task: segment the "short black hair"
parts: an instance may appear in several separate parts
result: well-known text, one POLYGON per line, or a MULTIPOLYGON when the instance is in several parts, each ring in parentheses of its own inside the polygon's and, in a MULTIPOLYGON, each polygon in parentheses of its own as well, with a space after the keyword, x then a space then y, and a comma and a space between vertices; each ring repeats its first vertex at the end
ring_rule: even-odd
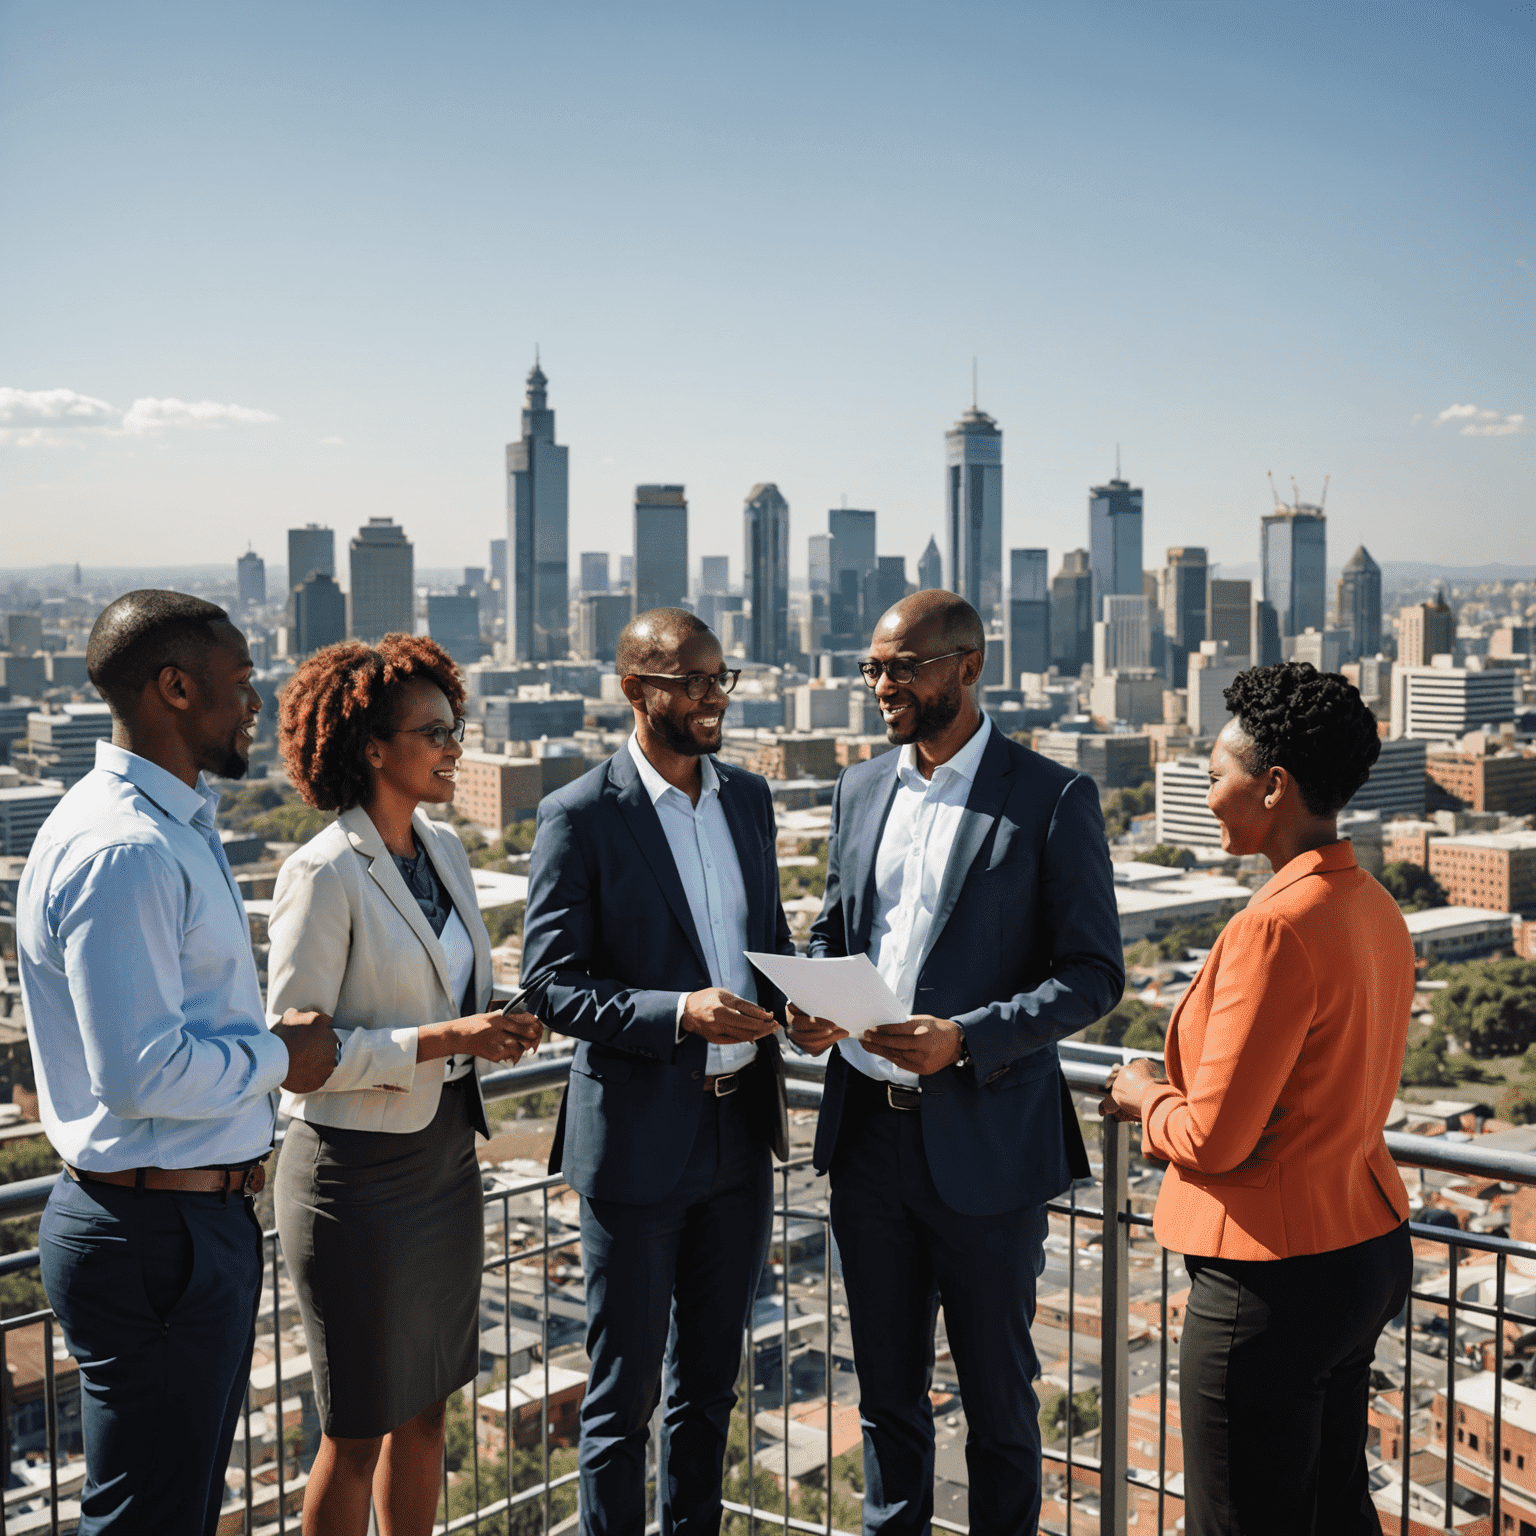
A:
POLYGON ((1307 809, 1316 816, 1337 815, 1365 782, 1381 751, 1376 718, 1355 687, 1341 674, 1321 673, 1310 663, 1293 661, 1243 671, 1224 692, 1224 699, 1251 743, 1248 768, 1257 774, 1281 766, 1294 777, 1307 809))
POLYGON ((175 591, 147 589, 128 592, 110 603, 96 619, 87 647, 87 669, 91 682, 119 719, 132 711, 145 687, 167 666, 175 666, 204 681, 208 674, 207 655, 221 640, 214 625, 231 623, 225 610, 211 602, 175 591))
POLYGON ((696 633, 709 631, 709 627, 702 618, 685 608, 661 607, 640 613, 630 620, 621 631, 616 648, 616 670, 621 677, 651 670, 673 650, 679 648, 696 633))

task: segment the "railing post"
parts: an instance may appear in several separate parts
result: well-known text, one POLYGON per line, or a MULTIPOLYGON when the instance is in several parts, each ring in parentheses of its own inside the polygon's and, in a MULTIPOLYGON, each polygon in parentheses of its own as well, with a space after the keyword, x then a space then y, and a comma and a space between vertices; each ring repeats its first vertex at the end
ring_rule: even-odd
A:
POLYGON ((1128 1377, 1129 1225, 1122 1219, 1128 1209, 1129 1125, 1120 1121, 1103 1122, 1103 1264, 1101 1306, 1100 1451, 1100 1536, 1127 1536, 1130 1492, 1127 1478, 1128 1456, 1128 1377))

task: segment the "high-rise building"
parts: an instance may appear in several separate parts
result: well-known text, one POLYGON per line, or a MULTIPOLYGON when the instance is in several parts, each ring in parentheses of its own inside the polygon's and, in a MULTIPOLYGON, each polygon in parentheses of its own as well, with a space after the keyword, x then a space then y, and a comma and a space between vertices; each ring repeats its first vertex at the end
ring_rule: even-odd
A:
POLYGON ((917 569, 917 583, 920 590, 941 589, 943 585, 942 557, 935 538, 931 535, 927 545, 918 562, 917 569))
POLYGON ((290 650, 295 657, 306 656, 325 646, 341 642, 347 635, 347 604, 345 596, 332 576, 322 571, 314 571, 292 594, 293 620, 290 650))
POLYGON ((237 583, 239 604, 242 608, 263 607, 266 601, 266 581, 264 560, 251 549, 237 560, 237 583))
POLYGON ((1139 592, 1133 595, 1109 594, 1103 598, 1102 620, 1095 624, 1093 638, 1093 662, 1095 675, 1149 668, 1151 655, 1150 605, 1147 598, 1139 592))
POLYGON ((1232 659, 1223 641, 1203 641, 1197 650, 1188 656, 1186 720, 1192 737, 1216 736, 1231 715, 1224 700, 1224 690, 1232 684, 1243 667, 1244 658, 1232 659))
POLYGON ((811 593, 827 593, 831 591, 832 579, 833 540, 831 534, 810 535, 808 542, 808 587, 811 593))
POLYGON ((1162 614, 1170 677, 1174 688, 1185 686, 1187 682, 1188 658, 1206 638, 1206 612, 1208 569, 1206 549, 1187 546, 1167 549, 1167 562, 1162 580, 1162 614))
POLYGON ((1092 582, 1088 551, 1075 550, 1064 553, 1061 567, 1051 583, 1051 661, 1062 673, 1075 676, 1093 659, 1093 633, 1092 582))
POLYGON ((947 495, 946 517, 949 539, 949 586, 975 607, 986 625, 997 619, 1003 599, 1003 545, 1002 434, 994 419, 973 405, 946 434, 947 495))
POLYGON ((1104 485, 1089 489, 1089 548, 1092 583, 1092 611, 1096 620, 1103 616, 1103 598, 1112 595, 1141 595, 1143 591, 1143 491, 1116 477, 1104 485))
POLYGON ((839 508, 829 510, 830 588, 828 596, 828 644, 835 649, 857 648, 865 643, 867 632, 877 615, 865 613, 869 582, 878 570, 876 547, 876 514, 874 510, 839 508))
POLYGON ((474 596, 467 594, 455 595, 429 594, 427 599, 428 619, 428 633, 462 669, 478 661, 481 655, 479 602, 474 596))
POLYGON ((568 653, 568 448, 555 444, 555 413, 547 407, 547 379, 537 361, 528 376, 521 439, 506 446, 509 568, 506 632, 510 656, 517 661, 559 659, 568 653))
POLYGON ((749 492, 744 505, 744 591, 752 606, 746 647, 748 660, 782 667, 788 658, 789 528, 789 506, 774 483, 759 483, 749 492))
POLYGON ((728 594, 730 590, 729 571, 729 557, 725 555, 707 555, 700 558, 700 593, 728 594))
POLYGON ((1515 674, 1507 668, 1474 671, 1452 666, 1420 666, 1399 664, 1392 669, 1390 685, 1391 697, 1390 734, 1393 739, 1404 737, 1452 742, 1486 725, 1494 725, 1515 719, 1515 674))
POLYGON ((609 586, 609 572, 610 560, 608 552, 583 552, 580 556, 580 591, 584 593, 607 593, 609 586))
POLYGON ((679 606, 688 594, 688 537, 685 489, 683 485, 641 485, 636 487, 633 520, 634 556, 634 593, 632 613, 636 615, 654 608, 679 606))
POLYGON ((1018 688, 1020 672, 1044 673, 1051 665, 1051 618, 1048 552, 1044 547, 1010 550, 1009 568, 1008 621, 1004 681, 1009 689, 1018 688))
POLYGON ((591 660, 611 661, 615 659, 618 636, 632 616, 632 601, 628 593, 583 593, 573 604, 576 617, 574 648, 576 655, 591 660))
POLYGON ((373 642, 390 633, 415 633, 413 546, 402 528, 387 517, 372 517, 350 544, 349 634, 352 638, 373 642))
POLYGON ((1398 632, 1398 666, 1428 667, 1436 655, 1455 655, 1455 615, 1447 604, 1442 589, 1434 602, 1400 608, 1398 632))
POLYGON ((1261 597, 1252 599, 1248 653, 1251 666, 1258 667, 1276 665, 1283 660, 1282 635, 1278 616, 1273 604, 1261 597))
MULTIPOLYGON (((508 540, 504 539, 492 539, 489 545, 489 557, 488 578, 498 592, 505 593, 508 589, 509 573, 507 563, 508 540)), ((506 605, 503 601, 503 612, 506 605)))
POLYGON ((1322 673, 1338 673, 1348 649, 1349 641, 1348 631, 1332 629, 1323 631, 1308 630, 1292 639, 1291 660, 1309 663, 1322 673))
POLYGON ((882 615, 907 595, 907 583, 904 556, 879 556, 876 572, 866 580, 864 609, 867 629, 872 630, 882 615))
POLYGON ((633 554, 621 554, 619 558, 619 591, 633 592, 635 576, 635 560, 633 554))
POLYGON ((288 570, 287 575, 288 587, 290 591, 299 586, 316 570, 334 578, 336 574, 334 532, 329 528, 312 523, 300 529, 289 529, 287 536, 288 570))
POLYGON ((1234 659, 1251 657, 1252 583, 1246 580, 1231 580, 1213 578, 1207 581, 1204 640, 1218 640, 1226 643, 1228 656, 1234 659))
POLYGON ((1363 656, 1373 656, 1381 649, 1382 581, 1380 567, 1361 544, 1345 567, 1337 585, 1336 604, 1336 626, 1348 633, 1346 661, 1354 661, 1363 656))
POLYGON ((1274 608, 1282 640, 1299 634, 1309 627, 1321 631, 1326 625, 1326 516, 1320 507, 1297 502, 1295 506, 1283 506, 1261 518, 1261 591, 1263 599, 1274 608))

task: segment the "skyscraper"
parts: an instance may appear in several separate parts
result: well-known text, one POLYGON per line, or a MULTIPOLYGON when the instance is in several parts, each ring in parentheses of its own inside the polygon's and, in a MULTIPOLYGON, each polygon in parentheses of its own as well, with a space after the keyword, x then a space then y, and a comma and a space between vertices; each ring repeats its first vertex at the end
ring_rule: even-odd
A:
POLYGON ((1104 617, 1103 598, 1112 595, 1143 595, 1143 491, 1116 477, 1106 485, 1089 489, 1089 546, 1092 587, 1092 613, 1096 622, 1104 617))
POLYGON ((701 570, 700 591, 706 593, 729 593, 729 556, 701 556, 701 570))
POLYGON ((1009 688, 1017 688, 1020 672, 1044 673, 1051 664, 1051 619, 1048 551, 1042 547, 1011 550, 1004 684, 1009 688))
POLYGON ((789 506, 774 483, 759 483, 747 494, 744 510, 744 590, 752 606, 746 647, 748 659, 782 667, 788 658, 789 528, 789 506))
POLYGON ((1206 607, 1208 570, 1206 549, 1197 547, 1168 548, 1163 584, 1163 609, 1164 629, 1173 687, 1186 686, 1189 654, 1197 652, 1206 635, 1206 607))
POLYGON ((1336 626, 1348 633, 1346 662, 1365 655, 1373 656, 1381 649, 1381 569, 1361 544, 1346 565, 1337 586, 1336 601, 1336 626))
POLYGON ((521 440, 507 445, 509 571, 506 633, 511 656, 517 661, 557 659, 568 654, 568 449, 555 444, 555 415, 547 406, 547 379, 537 361, 528 376, 521 440))
POLYGON ((830 541, 829 644, 838 649, 856 648, 865 644, 867 630, 877 616, 865 614, 867 584, 878 568, 876 549, 876 513, 872 509, 829 509, 828 522, 830 541))
POLYGON ((237 560, 238 601, 242 608, 264 606, 266 601, 266 581, 264 560, 251 549, 237 560))
POLYGON ((1224 642, 1228 656, 1234 659, 1250 657, 1252 614, 1252 583, 1247 580, 1231 580, 1213 578, 1207 581, 1204 640, 1224 642))
POLYGON ((975 607, 986 625, 994 622, 1003 601, 1002 579, 1003 519, 1002 472, 1002 434, 995 421, 973 405, 946 434, 946 522, 949 538, 949 586, 975 607))
POLYGON ((1093 634, 1092 583, 1088 550, 1075 550, 1064 553, 1061 567, 1051 584, 1051 661, 1064 674, 1076 676, 1093 658, 1093 634))
POLYGON ((808 587, 811 593, 830 593, 832 582, 832 553, 833 543, 831 534, 810 535, 808 542, 808 587))
POLYGON ((1251 665, 1258 667, 1275 665, 1282 661, 1284 655, 1279 617, 1273 604, 1262 597, 1252 599, 1248 655, 1251 665))
POLYGON ((943 585, 942 557, 935 538, 931 535, 925 550, 918 560, 917 571, 917 584, 920 590, 941 589, 943 585))
POLYGON ((339 643, 347 637, 347 599, 332 576, 322 571, 314 571, 292 593, 293 621, 289 652, 296 657, 307 656, 323 646, 339 643))
POLYGON ((312 523, 300 529, 289 529, 287 537, 288 571, 287 578, 289 591, 298 587, 316 570, 332 577, 336 576, 334 532, 329 528, 312 523))
POLYGON ((1455 655, 1455 615, 1447 604, 1442 589, 1434 602, 1400 608, 1398 632, 1398 666, 1429 667, 1437 654, 1455 655))
POLYGON ((583 552, 580 556, 580 590, 584 593, 604 593, 608 592, 610 558, 608 552, 583 552))
POLYGON ((884 613, 907 595, 907 582, 904 556, 879 556, 875 576, 867 581, 866 611, 871 629, 884 613))
MULTIPOLYGON (((508 540, 504 538, 491 540, 489 546, 488 582, 494 583, 497 591, 504 594, 508 590, 509 576, 507 561, 508 540)), ((501 607, 505 609, 505 598, 501 607)))
POLYGON ((402 528, 387 517, 373 517, 350 543, 349 633, 351 638, 373 642, 392 632, 415 633, 413 547, 402 528))
POLYGON ((631 613, 636 615, 654 608, 679 606, 688 593, 688 542, 686 493, 683 485, 641 485, 636 487, 633 524, 634 550, 634 599, 631 613))
POLYGON ((479 661, 481 656, 479 601, 471 594, 462 592, 457 595, 428 594, 428 635, 438 643, 461 668, 479 661))
POLYGON ((1298 502, 1295 506, 1282 506, 1261 518, 1261 596, 1274 608, 1282 640, 1299 634, 1309 627, 1319 630, 1326 628, 1326 518, 1321 508, 1298 502))
POLYGON ((1094 675, 1145 669, 1150 666, 1151 646, 1150 602, 1143 594, 1108 594, 1103 601, 1103 619, 1094 625, 1093 650, 1094 675))

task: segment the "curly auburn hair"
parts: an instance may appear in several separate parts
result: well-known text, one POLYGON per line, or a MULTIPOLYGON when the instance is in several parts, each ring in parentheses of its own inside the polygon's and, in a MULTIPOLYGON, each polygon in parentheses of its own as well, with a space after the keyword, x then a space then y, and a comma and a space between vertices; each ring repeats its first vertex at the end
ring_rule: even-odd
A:
POLYGON ((450 655, 429 638, 396 633, 384 636, 375 646, 353 640, 320 649, 303 662, 282 692, 279 710, 279 748, 295 788, 309 805, 321 810, 347 810, 363 802, 370 785, 363 749, 370 738, 391 733, 404 685, 417 680, 432 682, 443 692, 455 717, 462 714, 466 691, 450 655))
POLYGON ((1294 776, 1306 808, 1315 816, 1333 815, 1343 808, 1365 782, 1381 751, 1375 715, 1364 703, 1357 688, 1340 674, 1321 673, 1310 663, 1293 661, 1244 671, 1224 691, 1224 699, 1250 741, 1248 768, 1258 774, 1278 765, 1294 776))

